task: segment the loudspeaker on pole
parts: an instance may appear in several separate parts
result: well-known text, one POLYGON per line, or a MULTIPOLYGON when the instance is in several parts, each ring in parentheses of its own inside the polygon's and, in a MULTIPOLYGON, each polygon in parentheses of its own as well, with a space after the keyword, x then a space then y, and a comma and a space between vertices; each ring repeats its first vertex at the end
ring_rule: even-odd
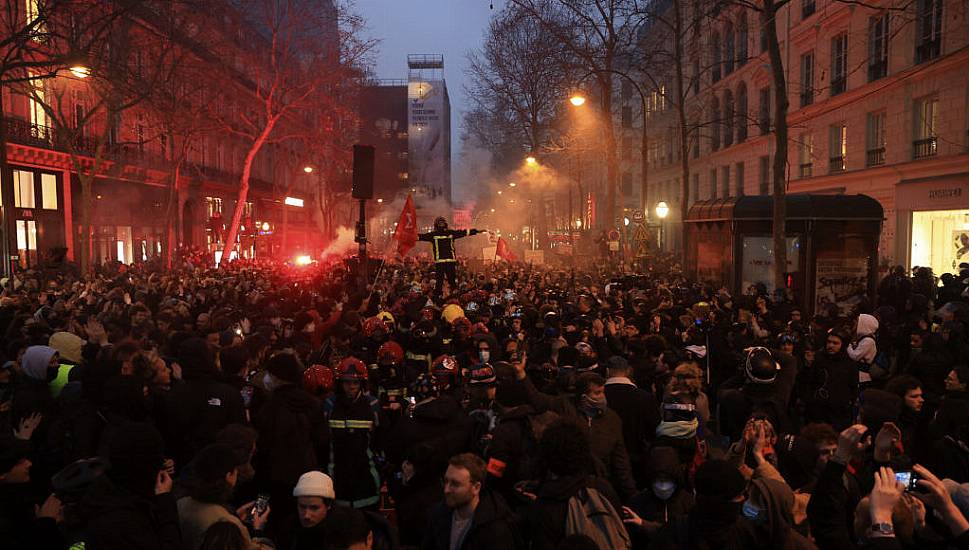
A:
POLYGON ((374 170, 374 164, 375 150, 373 146, 361 145, 353 145, 353 174, 352 197, 355 199, 373 199, 374 170))

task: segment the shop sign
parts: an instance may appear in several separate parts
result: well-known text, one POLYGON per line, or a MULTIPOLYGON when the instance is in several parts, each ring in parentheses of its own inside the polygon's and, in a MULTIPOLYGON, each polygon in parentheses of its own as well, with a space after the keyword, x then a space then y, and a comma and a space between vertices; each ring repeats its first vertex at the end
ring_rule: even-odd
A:
POLYGON ((816 311, 821 313, 828 304, 837 304, 841 315, 847 315, 867 295, 868 277, 868 259, 844 258, 818 258, 816 262, 816 311))
POLYGON ((952 199, 962 197, 962 187, 957 187, 955 188, 931 189, 928 192, 928 197, 930 200, 941 199, 952 199))

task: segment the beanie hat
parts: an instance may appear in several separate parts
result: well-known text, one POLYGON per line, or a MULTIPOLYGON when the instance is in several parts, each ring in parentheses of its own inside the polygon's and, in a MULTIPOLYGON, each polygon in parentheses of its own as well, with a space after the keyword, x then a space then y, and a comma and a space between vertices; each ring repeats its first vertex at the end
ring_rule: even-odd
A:
POLYGON ((335 494, 333 482, 330 476, 318 471, 311 471, 301 475, 292 493, 294 497, 309 496, 320 497, 326 499, 335 499, 335 494))
POLYGON ((727 500, 731 500, 742 494, 746 486, 746 482, 743 476, 737 468, 724 460, 709 460, 700 465, 695 474, 695 486, 697 496, 703 496, 727 500))
POLYGON ((267 371, 275 377, 283 381, 295 384, 300 384, 302 380, 302 370, 295 356, 289 353, 278 353, 271 358, 268 362, 267 371))
POLYGON ((198 452, 192 463, 192 472, 200 479, 204 481, 214 481, 222 479, 227 474, 240 465, 238 453, 230 445, 215 443, 207 446, 198 452))
POLYGON ((876 434, 885 422, 896 422, 901 414, 903 400, 898 396, 888 391, 876 389, 865 389, 861 395, 861 407, 860 414, 864 425, 868 428, 870 433, 876 434))
POLYGON ((58 351, 61 357, 73 363, 78 364, 82 363, 82 348, 85 342, 81 337, 69 332, 60 331, 52 334, 49 340, 50 347, 58 351))

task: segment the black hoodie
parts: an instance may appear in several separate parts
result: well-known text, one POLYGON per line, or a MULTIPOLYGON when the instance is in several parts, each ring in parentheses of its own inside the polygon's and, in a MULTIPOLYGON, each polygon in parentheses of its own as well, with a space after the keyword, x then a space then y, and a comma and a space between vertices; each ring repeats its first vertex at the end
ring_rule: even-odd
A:
MULTIPOLYGON (((480 494, 478 505, 475 509, 470 525, 459 550, 514 550, 519 547, 516 534, 514 517, 501 497, 484 490, 480 494)), ((450 544, 453 511, 443 503, 439 503, 430 515, 430 520, 421 546, 422 550, 449 550, 450 544)))

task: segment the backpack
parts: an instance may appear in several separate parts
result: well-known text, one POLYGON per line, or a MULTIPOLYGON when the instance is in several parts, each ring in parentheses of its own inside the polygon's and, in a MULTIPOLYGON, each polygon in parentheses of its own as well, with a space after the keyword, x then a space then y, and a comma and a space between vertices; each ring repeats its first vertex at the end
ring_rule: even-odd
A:
POLYGON ((622 522, 621 518, 611 503, 594 488, 584 488, 569 499, 565 530, 565 535, 582 534, 592 539, 601 550, 627 550, 631 548, 631 540, 622 522))

